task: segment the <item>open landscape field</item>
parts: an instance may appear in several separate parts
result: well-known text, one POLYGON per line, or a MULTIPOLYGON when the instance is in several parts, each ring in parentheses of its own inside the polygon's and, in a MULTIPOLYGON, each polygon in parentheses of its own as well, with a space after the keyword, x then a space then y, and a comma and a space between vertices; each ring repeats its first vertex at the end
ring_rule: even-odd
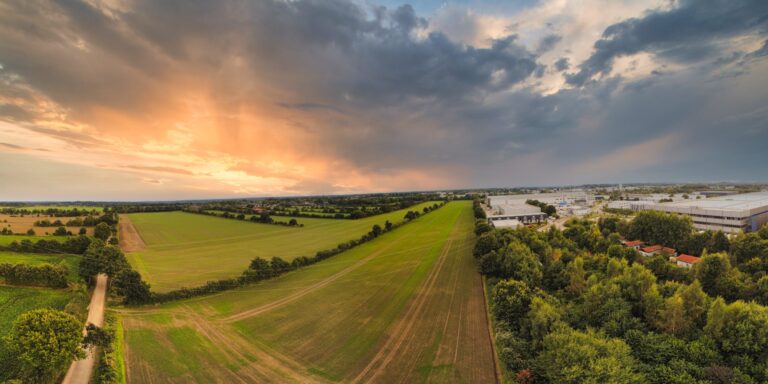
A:
POLYGON ((128 375, 131 382, 339 382, 496 382, 493 358, 485 314, 481 281, 474 265, 471 250, 474 238, 471 205, 467 202, 455 202, 375 240, 319 263, 249 287, 205 297, 168 304, 158 307, 123 310, 126 338, 128 375))
POLYGON ((356 220, 301 218, 302 228, 256 223, 181 212, 121 214, 120 234, 121 242, 135 244, 126 250, 128 260, 152 286, 153 290, 161 292, 183 287, 197 286, 211 280, 237 276, 246 269, 251 259, 258 256, 268 259, 277 256, 289 261, 300 256, 312 256, 318 251, 336 247, 340 243, 359 238, 370 230, 375 223, 383 226, 386 221, 394 223, 403 221, 407 210, 420 210, 435 203, 429 202, 389 213, 356 220))

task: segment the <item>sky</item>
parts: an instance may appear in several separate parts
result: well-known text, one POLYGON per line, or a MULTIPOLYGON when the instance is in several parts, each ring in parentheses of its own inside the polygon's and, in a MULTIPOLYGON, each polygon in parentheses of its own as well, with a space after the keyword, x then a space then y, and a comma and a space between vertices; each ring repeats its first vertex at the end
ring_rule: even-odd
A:
POLYGON ((504 1, 290 0, 57 0, 7 0, 0 2, 0 200, 162 200, 290 195, 333 194, 490 187, 636 182, 768 181, 768 1, 760 0, 508 0, 504 1))

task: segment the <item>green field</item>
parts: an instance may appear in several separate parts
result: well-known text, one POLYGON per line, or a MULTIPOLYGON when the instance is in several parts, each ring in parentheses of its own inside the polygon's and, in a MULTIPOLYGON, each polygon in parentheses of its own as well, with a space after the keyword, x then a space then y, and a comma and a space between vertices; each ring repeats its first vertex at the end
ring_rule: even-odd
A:
POLYGON ((421 204, 407 209, 356 220, 305 218, 298 220, 305 226, 300 228, 240 221, 231 219, 180 212, 148 213, 136 213, 127 215, 147 247, 141 251, 128 253, 128 259, 157 292, 161 292, 179 288, 201 285, 206 281, 237 276, 247 267, 251 259, 258 256, 269 259, 278 256, 289 261, 300 256, 313 256, 317 251, 334 248, 340 243, 359 238, 370 230, 374 224, 384 225, 387 220, 393 223, 400 222, 408 210, 421 210, 434 202, 421 204))
POLYGON ((474 240, 471 203, 454 202, 377 239, 319 263, 249 287, 151 308, 123 311, 130 382, 239 382, 342 382, 355 381, 390 382, 490 382, 494 377, 492 354, 486 326, 481 284, 471 253, 474 240), (458 353, 470 349, 472 354, 458 353))
POLYGON ((62 264, 67 265, 69 272, 69 278, 71 281, 75 281, 79 280, 78 271, 78 267, 80 256, 67 254, 47 254, 21 253, 0 251, 0 263, 9 263, 14 264, 21 263, 34 265, 46 263, 55 265, 62 264))

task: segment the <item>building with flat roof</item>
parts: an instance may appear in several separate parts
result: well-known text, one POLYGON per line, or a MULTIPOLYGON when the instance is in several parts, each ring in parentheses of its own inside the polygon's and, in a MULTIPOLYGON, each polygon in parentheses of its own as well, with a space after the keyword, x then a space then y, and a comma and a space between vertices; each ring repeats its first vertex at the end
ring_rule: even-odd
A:
POLYGON ((508 196, 490 196, 488 202, 491 209, 487 216, 489 223, 497 227, 525 224, 531 224, 546 221, 547 215, 539 207, 527 204, 526 201, 534 195, 510 195, 508 196), (510 220, 519 222, 515 223, 510 220))
POLYGON ((721 230, 726 233, 749 232, 756 231, 768 222, 768 191, 749 193, 701 199, 662 203, 638 202, 631 204, 631 209, 635 211, 654 210, 690 216, 695 228, 702 230, 721 230))

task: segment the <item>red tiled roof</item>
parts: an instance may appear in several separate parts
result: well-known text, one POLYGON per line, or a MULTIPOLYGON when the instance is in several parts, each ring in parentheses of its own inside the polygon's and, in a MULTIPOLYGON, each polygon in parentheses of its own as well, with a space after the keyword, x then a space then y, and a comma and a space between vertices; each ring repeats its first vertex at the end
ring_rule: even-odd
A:
POLYGON ((650 253, 658 251, 662 249, 662 246, 660 245, 652 245, 654 246, 650 246, 642 248, 642 251, 648 253, 650 253))
POLYGON ((698 257, 685 254, 682 254, 677 257, 677 261, 681 261, 686 263, 693 264, 698 262, 702 259, 698 257))
POLYGON ((663 247, 665 248, 662 248, 662 252, 669 254, 675 254, 676 252, 676 250, 672 248, 667 247, 663 247))
POLYGON ((634 247, 643 244, 643 241, 639 240, 634 240, 636 241, 629 241, 624 243, 625 246, 630 247, 634 247))

